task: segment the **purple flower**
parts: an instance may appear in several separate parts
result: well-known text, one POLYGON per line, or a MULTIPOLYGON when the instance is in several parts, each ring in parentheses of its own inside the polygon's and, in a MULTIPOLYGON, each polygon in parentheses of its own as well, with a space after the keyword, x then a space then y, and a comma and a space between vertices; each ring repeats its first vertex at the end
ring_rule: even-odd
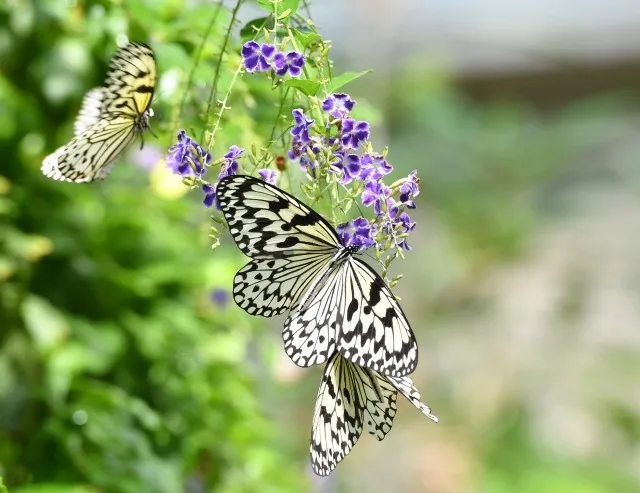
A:
POLYGON ((412 199, 419 194, 419 179, 417 176, 417 170, 413 170, 408 176, 405 180, 400 187, 399 192, 399 201, 411 208, 416 208, 415 204, 412 199))
POLYGON ((219 288, 212 290, 210 295, 210 299, 213 304, 220 308, 224 308, 228 305, 229 299, 229 294, 226 290, 219 288))
POLYGON ((336 230, 344 247, 355 246, 364 249, 368 248, 374 245, 375 241, 373 237, 376 233, 375 226, 370 223, 363 217, 359 217, 349 222, 339 225, 336 230))
POLYGON ((290 132, 294 139, 294 143, 299 143, 305 145, 311 142, 311 139, 309 135, 309 130, 310 126, 314 123, 314 119, 307 119, 302 109, 294 109, 292 113, 294 120, 294 127, 290 131, 290 132))
POLYGON ((298 77, 302 72, 302 68, 305 62, 305 57, 301 54, 295 51, 291 51, 285 55, 286 54, 280 52, 275 55, 273 62, 276 75, 283 76, 289 72, 292 77, 298 77))
POLYGON ((200 177, 206 173, 206 169, 203 165, 211 163, 211 155, 194 140, 187 136, 184 130, 177 131, 178 142, 169 148, 166 164, 169 169, 174 173, 185 177, 193 175, 200 177))
POLYGON ((257 171, 259 172, 258 173, 263 180, 268 183, 274 185, 276 185, 276 181, 278 174, 276 170, 266 169, 261 169, 257 171))
POLYGON ((365 181, 370 179, 375 181, 379 180, 392 171, 392 167, 381 154, 364 154, 361 159, 362 169, 361 176, 361 180, 365 181))
POLYGON ((364 121, 356 121, 350 117, 343 120, 342 125, 341 142, 344 147, 349 148, 356 149, 359 147, 360 143, 368 139, 370 134, 370 127, 368 122, 364 121))
POLYGON ((202 189, 205 195, 203 203, 206 208, 210 208, 215 205, 216 209, 221 210, 216 196, 217 184, 212 185, 208 183, 202 184, 202 189))
POLYGON ((273 56, 276 51, 275 46, 265 43, 261 45, 254 41, 249 41, 242 46, 241 53, 243 62, 247 72, 262 72, 268 70, 271 66, 269 61, 273 56))
POLYGON ((363 205, 367 207, 374 205, 374 210, 379 216, 382 212, 382 207, 386 202, 390 194, 390 189, 382 183, 371 181, 366 184, 361 196, 363 205))
POLYGON ((348 113, 353 109, 355 102, 347 94, 341 93, 329 95, 322 103, 322 109, 330 114, 333 118, 338 119, 345 118, 348 113))
POLYGON ((221 179, 227 176, 233 175, 237 173, 239 168, 239 164, 236 159, 240 157, 245 151, 245 149, 232 145, 227 153, 223 157, 223 159, 220 172, 217 179, 221 179))
MULTIPOLYGON (((398 228, 400 233, 408 233, 413 231, 416 227, 416 223, 412 221, 410 217, 406 212, 402 212, 396 219, 394 222, 398 228)), ((397 243, 398 246, 407 250, 408 251, 412 250, 411 246, 408 243, 406 237, 400 239, 397 243)))
POLYGON ((334 155, 338 159, 330 164, 330 169, 337 173, 341 173, 340 183, 347 184, 358 178, 360 174, 361 170, 360 158, 357 154, 351 153, 345 156, 343 151, 337 151, 334 155))

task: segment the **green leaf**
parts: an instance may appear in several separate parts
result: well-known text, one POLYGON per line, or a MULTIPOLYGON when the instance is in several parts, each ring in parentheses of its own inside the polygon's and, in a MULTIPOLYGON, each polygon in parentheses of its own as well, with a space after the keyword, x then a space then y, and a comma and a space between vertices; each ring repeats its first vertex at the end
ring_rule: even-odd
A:
POLYGON ((303 32, 297 29, 292 29, 293 34, 295 39, 301 44, 303 48, 322 38, 317 32, 309 30, 308 32, 303 32))
POLYGON ((299 90, 304 94, 308 96, 315 96, 315 95, 321 86, 320 82, 309 80, 302 80, 293 79, 285 81, 285 85, 299 90))
POLYGON ((346 72, 332 79, 332 80, 328 85, 328 92, 331 93, 351 82, 367 74, 372 72, 371 69, 359 72, 346 72))
POLYGON ((39 297, 32 295, 26 299, 22 306, 22 316, 25 326, 31 337, 35 346, 41 354, 46 354, 60 345, 66 340, 69 332, 69 326, 67 320, 47 301, 39 297))
POLYGON ((257 32, 264 28, 268 30, 273 30, 275 21, 275 19, 271 16, 254 19, 248 22, 241 28, 240 33, 241 39, 245 42, 251 40, 255 37, 257 32))
POLYGON ((0 493, 7 493, 7 491, 8 491, 4 485, 1 475, 0 477, 0 493))
MULTIPOLYGON (((74 485, 59 483, 44 483, 40 484, 34 484, 23 486, 18 489, 14 490, 14 493, 97 493, 97 490, 92 487, 84 485, 74 485)), ((7 490, 0 485, 0 493, 7 493, 7 490)))
POLYGON ((277 1, 269 0, 258 0, 258 3, 265 11, 276 14, 280 20, 287 17, 290 17, 296 14, 299 6, 300 0, 281 0, 277 1))

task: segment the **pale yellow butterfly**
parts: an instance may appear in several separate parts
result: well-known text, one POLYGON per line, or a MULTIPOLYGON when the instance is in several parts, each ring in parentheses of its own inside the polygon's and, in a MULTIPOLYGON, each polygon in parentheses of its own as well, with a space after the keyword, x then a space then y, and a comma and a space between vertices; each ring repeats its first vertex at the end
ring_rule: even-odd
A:
POLYGON ((150 107, 155 88, 157 76, 157 66, 152 49, 144 43, 132 41, 118 50, 112 59, 105 86, 92 89, 84 97, 80 111, 74 125, 74 138, 67 144, 61 147, 44 159, 41 168, 44 175, 55 180, 82 183, 104 178, 109 172, 119 155, 129 147, 137 137, 149 128, 149 118, 153 116, 153 111, 150 107))

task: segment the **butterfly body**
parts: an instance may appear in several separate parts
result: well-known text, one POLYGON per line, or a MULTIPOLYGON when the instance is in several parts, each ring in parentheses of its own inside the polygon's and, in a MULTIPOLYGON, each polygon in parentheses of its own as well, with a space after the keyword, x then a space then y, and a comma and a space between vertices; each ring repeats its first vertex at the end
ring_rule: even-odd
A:
POLYGON ((233 293, 235 302, 249 314, 270 317, 288 312, 283 332, 285 351, 296 364, 303 367, 325 363, 336 350, 350 361, 387 375, 400 376, 413 372, 417 363, 417 343, 406 318, 395 298, 380 276, 367 264, 354 254, 361 253, 359 248, 343 246, 334 228, 317 213, 291 195, 272 185, 250 176, 236 175, 223 178, 218 184, 216 194, 231 234, 240 250, 252 259, 235 275, 233 293))
POLYGON ((149 128, 149 120, 154 115, 150 106, 154 91, 157 75, 155 57, 150 47, 141 42, 131 42, 118 50, 112 59, 105 86, 92 89, 84 97, 81 109, 74 125, 74 138, 67 144, 61 147, 44 159, 41 168, 44 175, 55 180, 82 183, 104 178, 108 173, 117 159, 133 142, 139 136, 149 128))

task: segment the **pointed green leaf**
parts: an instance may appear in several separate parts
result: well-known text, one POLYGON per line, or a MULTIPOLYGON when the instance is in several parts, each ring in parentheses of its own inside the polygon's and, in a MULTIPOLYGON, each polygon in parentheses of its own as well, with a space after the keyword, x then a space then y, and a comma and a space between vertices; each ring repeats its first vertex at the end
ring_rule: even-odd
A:
POLYGON ((274 25, 275 19, 271 16, 254 19, 248 22, 241 28, 240 33, 241 39, 245 42, 254 39, 257 33, 263 28, 270 30, 274 29, 274 25))
POLYGON ((321 85, 320 83, 315 81, 309 80, 303 80, 291 79, 284 82, 286 86, 295 88, 299 90, 304 94, 308 96, 315 96, 319 89, 321 85))
POLYGON ((309 30, 305 32, 297 29, 291 29, 297 42, 302 45, 303 48, 307 46, 317 40, 321 39, 321 36, 316 32, 309 30))
POLYGON ((332 93, 349 83, 367 74, 372 72, 372 70, 366 70, 359 72, 346 72, 332 79, 332 80, 328 85, 328 92, 332 93))
POLYGON ((297 11, 299 6, 300 0, 258 0, 258 4, 262 7, 262 9, 268 12, 277 14, 278 18, 281 19, 285 17, 289 17, 295 15, 297 11), (285 15, 281 15, 284 13, 285 15))

